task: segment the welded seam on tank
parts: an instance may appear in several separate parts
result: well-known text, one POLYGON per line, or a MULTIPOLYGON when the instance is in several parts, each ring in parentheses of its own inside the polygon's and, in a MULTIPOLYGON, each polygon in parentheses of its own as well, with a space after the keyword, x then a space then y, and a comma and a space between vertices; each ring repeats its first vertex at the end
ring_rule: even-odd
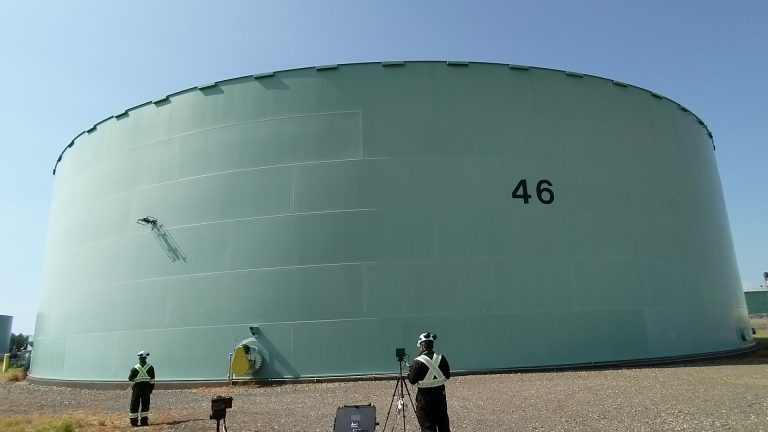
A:
POLYGON ((363 122, 363 114, 361 109, 359 119, 359 137, 360 137, 359 141, 360 159, 365 159, 364 145, 363 122))
MULTIPOLYGON (((268 215, 263 215, 241 218, 216 220, 184 225, 171 226, 165 228, 172 229, 185 228, 220 223, 224 223, 253 220, 282 217, 287 217, 320 214, 343 213, 377 211, 382 208, 359 208, 357 209, 342 209, 315 211, 292 213, 284 213, 268 215)), ((68 247, 64 247, 65 251, 73 250, 102 242, 117 240, 146 234, 146 232, 141 231, 137 232, 128 233, 112 237, 102 238, 68 247)), ((435 209, 444 207, 445 205, 435 204, 433 205, 426 205, 409 208, 412 210, 435 209)))
MULTIPOLYGON (((185 225, 171 226, 166 228, 172 229, 192 227, 204 225, 252 220, 303 215, 352 212, 371 211, 379 210, 376 208, 361 208, 359 209, 349 209, 327 210, 311 212, 287 213, 257 216, 242 218, 216 220, 185 225)), ((63 250, 68 251, 75 249, 102 242, 122 239, 147 234, 143 231, 140 231, 112 237, 98 239, 88 242, 81 243, 70 247, 65 246, 63 250)))
MULTIPOLYGON (((365 267, 370 264, 376 264, 379 262, 373 261, 363 261, 359 262, 330 263, 287 266, 266 267, 243 269, 228 270, 200 273, 191 273, 179 275, 157 277, 124 281, 88 285, 86 289, 92 289, 124 285, 128 285, 136 283, 163 280, 177 279, 189 277, 201 277, 224 274, 280 270, 306 268, 315 268, 339 266, 362 266, 364 275, 365 275, 365 267)), ((449 262, 452 260, 430 259, 423 259, 412 261, 418 263, 449 262)), ((557 311, 563 309, 556 308, 551 311, 557 311)), ((608 308, 605 310, 613 310, 616 308, 608 308)), ((489 260, 483 259, 479 260, 484 262, 489 260)), ((499 260, 490 260, 494 262, 499 260)))
POLYGON ((368 292, 368 272, 367 270, 368 264, 362 264, 362 294, 361 299, 362 303, 363 315, 367 316, 368 292))
MULTIPOLYGON (((131 193, 174 183, 190 180, 219 175, 223 175, 242 172, 276 168, 329 163, 334 163, 367 160, 379 160, 394 159, 389 156, 381 156, 383 157, 359 158, 351 158, 316 161, 308 161, 273 165, 222 171, 177 179, 167 181, 139 187, 110 194, 98 196, 93 200, 83 202, 62 212, 56 219, 57 221, 74 211, 85 205, 91 204, 96 201, 112 197, 131 193)), ((124 237, 119 235, 117 238, 124 237)))
MULTIPOLYGON (((109 334, 136 333, 144 332, 171 331, 193 329, 218 328, 227 327, 247 327, 253 325, 254 321, 238 324, 228 324, 204 326, 168 327, 148 329, 122 330, 96 332, 78 333, 64 334, 56 336, 48 336, 36 340, 55 339, 78 336, 109 334)), ((327 322, 354 321, 372 321, 382 319, 378 317, 363 317, 359 318, 348 318, 330 319, 310 320, 288 321, 262 323, 259 325, 286 324, 320 323, 327 322)))
POLYGON ((363 261, 359 262, 330 263, 318 264, 312 264, 270 267, 265 267, 217 271, 200 273, 193 273, 180 275, 166 276, 142 279, 137 279, 133 280, 90 285, 89 288, 106 287, 131 284, 139 282, 148 282, 152 281, 176 279, 191 277, 201 277, 224 274, 264 271, 269 271, 306 268, 342 266, 358 266, 368 264, 374 264, 377 262, 369 261, 363 261))
POLYGON ((296 178, 295 171, 292 166, 290 169, 291 179, 291 211, 294 215, 296 212, 296 191, 295 193, 296 178))
MULTIPOLYGON (((359 262, 327 263, 282 266, 227 270, 199 273, 191 273, 132 280, 86 285, 86 289, 91 289, 124 285, 129 285, 134 283, 185 278, 190 277, 201 277, 224 274, 279 270, 321 267, 346 266, 362 266, 364 275, 365 275, 365 266, 372 264, 381 264, 377 261, 361 261, 359 262)), ((435 258, 423 259, 401 261, 405 262, 425 264, 432 263, 439 263, 466 262, 466 260, 450 260, 435 258)), ((474 260, 480 262, 490 262, 494 261, 507 262, 504 258, 481 257, 474 260)), ((551 311, 558 311, 564 309, 559 308, 555 308, 551 311)), ((605 310, 615 310, 615 308, 608 308, 605 310)))
POLYGON ((194 227, 219 223, 223 223, 262 219, 300 215, 330 214, 331 213, 360 212, 376 211, 379 208, 359 208, 355 209, 346 209, 328 210, 305 212, 299 212, 279 214, 248 217, 243 218, 225 219, 215 221, 201 222, 197 223, 170 227, 172 229, 194 227))
MULTIPOLYGON (((378 157, 364 158, 360 157, 354 158, 334 159, 314 161, 307 161, 272 165, 221 171, 191 176, 140 187, 130 191, 135 191, 178 182, 183 181, 219 175, 258 170, 285 167, 290 167, 302 165, 307 165, 327 163, 333 163, 366 160, 378 160, 393 159, 389 156, 378 157)), ((104 195, 108 197, 113 195, 104 195)), ((126 193, 126 191, 118 193, 126 193)))
MULTIPOLYGON (((210 127, 182 133, 136 145, 135 146, 113 154, 106 158, 99 161, 100 163, 116 157, 123 154, 140 148, 181 137, 207 131, 232 127, 248 124, 252 124, 280 120, 338 114, 346 114, 357 113, 362 115, 362 110, 349 110, 347 111, 333 111, 317 113, 301 114, 245 121, 210 127)), ((70 180, 74 176, 98 164, 92 164, 68 175, 66 179, 62 181, 54 191, 70 180)))
MULTIPOLYGON (((320 214, 343 213, 377 211, 381 208, 359 208, 357 209, 345 209, 327 210, 306 212, 290 213, 284 213, 268 215, 263 215, 243 218, 227 219, 212 221, 201 222, 192 224, 165 227, 171 229, 185 228, 213 224, 220 223, 224 223, 262 219, 284 217, 320 214)), ((95 240, 74 245, 69 247, 64 247, 64 251, 76 250, 77 249, 102 242, 117 240, 146 234, 146 232, 141 231, 139 232, 128 233, 112 237, 96 239, 95 240)), ((445 206, 437 204, 435 205, 427 205, 415 207, 411 207, 411 210, 415 210, 432 209, 444 207, 445 206)))
MULTIPOLYGON (((150 329, 122 330, 68 334, 57 336, 47 336, 40 339, 52 339, 64 337, 98 334, 125 333, 178 330, 206 328, 239 327, 253 325, 254 321, 238 324, 230 324, 199 326, 171 327, 166 327, 150 329)), ((381 317, 361 317, 357 318, 346 318, 328 319, 285 321, 272 321, 261 324, 286 324, 309 323, 360 321, 371 321, 383 319, 381 317)), ((524 312, 518 311, 513 312, 487 312, 467 313, 456 315, 462 317, 476 317, 499 316, 516 315, 524 312)), ((693 308, 670 308, 662 308, 675 311, 686 310, 693 312, 699 311, 701 309, 693 308)), ((589 311, 600 311, 607 310, 611 311, 622 310, 629 310, 634 311, 637 309, 620 308, 616 309, 589 309, 589 311)), ((572 309, 561 308, 546 310, 543 312, 551 312, 568 311, 572 309)), ((391 316, 400 317, 413 316, 412 314, 391 315, 391 316)))

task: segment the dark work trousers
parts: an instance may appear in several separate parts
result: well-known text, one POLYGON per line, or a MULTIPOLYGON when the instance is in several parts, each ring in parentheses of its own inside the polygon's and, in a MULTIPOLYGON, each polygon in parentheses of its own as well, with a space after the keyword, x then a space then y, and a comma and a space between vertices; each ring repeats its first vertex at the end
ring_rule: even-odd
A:
POLYGON ((433 389, 419 389, 416 396, 416 415, 422 432, 450 432, 449 421, 447 410, 447 404, 444 385, 433 389))
POLYGON ((141 417, 142 423, 146 423, 147 421, 150 407, 150 396, 152 391, 151 384, 143 382, 141 383, 136 383, 133 385, 130 403, 130 415, 131 423, 133 423, 141 417))

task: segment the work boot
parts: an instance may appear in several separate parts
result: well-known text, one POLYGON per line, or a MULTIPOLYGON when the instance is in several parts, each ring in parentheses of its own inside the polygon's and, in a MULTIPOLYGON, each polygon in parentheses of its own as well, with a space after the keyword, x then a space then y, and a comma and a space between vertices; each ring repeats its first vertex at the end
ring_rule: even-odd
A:
POLYGON ((136 427, 139 426, 139 420, 136 418, 130 418, 130 424, 132 427, 136 427))
POLYGON ((148 417, 141 417, 141 420, 140 425, 143 426, 149 426, 149 424, 148 417))

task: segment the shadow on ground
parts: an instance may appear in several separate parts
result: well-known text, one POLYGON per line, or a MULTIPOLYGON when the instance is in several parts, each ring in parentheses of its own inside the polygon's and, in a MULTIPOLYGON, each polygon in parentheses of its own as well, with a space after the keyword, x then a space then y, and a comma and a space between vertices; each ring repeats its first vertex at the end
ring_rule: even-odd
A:
POLYGON ((768 338, 755 338, 756 348, 752 351, 746 353, 738 354, 726 357, 716 358, 708 358, 696 360, 691 360, 678 363, 663 365, 665 367, 690 367, 713 366, 740 365, 759 365, 768 364, 768 338))

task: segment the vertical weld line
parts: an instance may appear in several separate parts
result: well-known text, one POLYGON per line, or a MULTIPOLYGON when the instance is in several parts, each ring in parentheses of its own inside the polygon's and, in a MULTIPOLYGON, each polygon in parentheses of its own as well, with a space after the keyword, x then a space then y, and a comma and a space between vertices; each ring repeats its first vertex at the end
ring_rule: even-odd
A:
POLYGON ((367 268, 368 264, 362 264, 363 290, 362 295, 363 317, 366 318, 368 317, 367 310, 368 290, 367 268))
POLYGON ((363 120, 362 118, 363 114, 361 110, 359 113, 359 133, 360 133, 359 137, 360 159, 363 159, 365 154, 364 152, 363 131, 363 120))
POLYGON ((296 200, 295 185, 296 187, 295 165, 291 165, 291 183, 292 205, 292 212, 295 216, 296 212, 296 200))
POLYGON ((292 373, 298 372, 293 369, 293 365, 295 365, 295 332, 296 322, 291 322, 291 354, 290 365, 292 366, 289 368, 293 370, 288 370, 288 372, 294 374, 292 373))

